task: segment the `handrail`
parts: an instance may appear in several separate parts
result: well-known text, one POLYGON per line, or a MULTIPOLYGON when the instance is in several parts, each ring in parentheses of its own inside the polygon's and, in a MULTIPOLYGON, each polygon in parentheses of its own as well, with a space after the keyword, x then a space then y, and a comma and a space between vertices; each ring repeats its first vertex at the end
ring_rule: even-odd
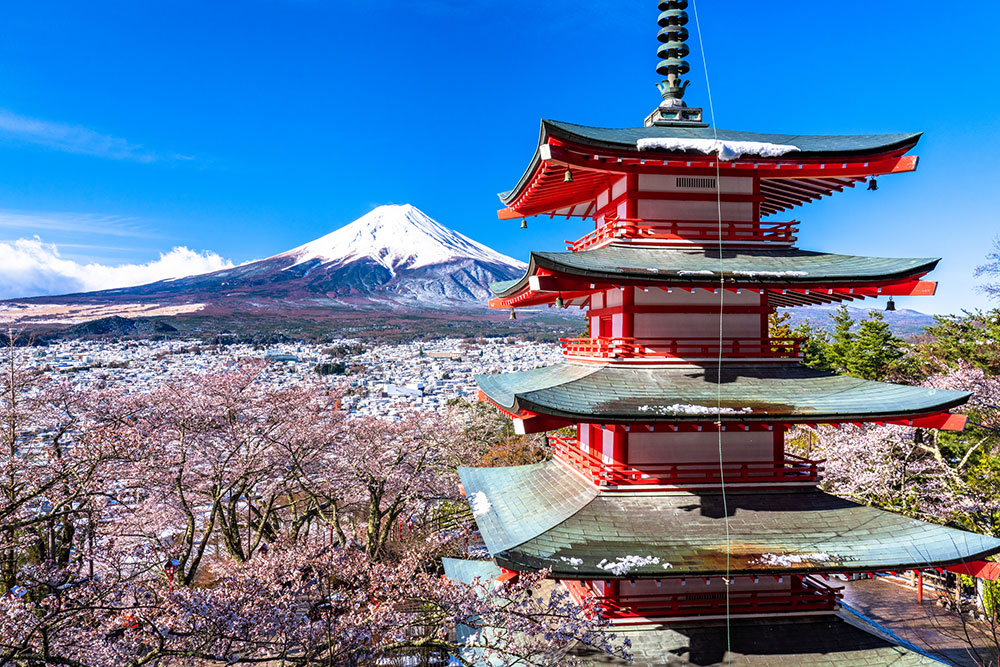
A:
POLYGON ((663 245, 717 241, 741 243, 789 245, 795 241, 799 222, 723 222, 711 221, 650 221, 638 219, 608 217, 606 223, 575 241, 566 241, 567 249, 576 252, 618 240, 626 240, 663 245))
POLYGON ((560 339, 564 356, 589 357, 604 359, 644 359, 672 361, 683 361, 687 359, 718 357, 720 353, 727 358, 801 359, 803 355, 801 346, 805 338, 800 337, 778 338, 714 338, 700 337, 678 338, 611 337, 567 338, 560 339))
POLYGON ((621 596, 616 599, 595 595, 595 600, 608 619, 624 619, 641 617, 676 616, 718 613, 728 611, 733 614, 780 613, 833 609, 841 597, 840 588, 834 588, 809 579, 800 589, 773 591, 737 591, 725 592, 673 594, 634 596, 621 596))
POLYGON ((667 486, 678 489, 694 485, 701 487, 705 485, 742 483, 769 484, 793 482, 804 483, 817 483, 822 475, 824 461, 814 461, 787 454, 782 461, 725 462, 721 464, 717 461, 630 465, 604 459, 580 448, 580 441, 575 438, 550 436, 549 441, 556 457, 582 473, 597 486, 618 487, 640 486, 646 488, 650 486, 667 486))

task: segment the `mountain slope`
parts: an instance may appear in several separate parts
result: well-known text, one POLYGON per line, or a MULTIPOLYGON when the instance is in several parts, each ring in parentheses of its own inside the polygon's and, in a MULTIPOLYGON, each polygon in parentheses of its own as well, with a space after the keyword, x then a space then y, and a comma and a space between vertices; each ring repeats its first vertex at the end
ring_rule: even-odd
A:
POLYGON ((298 264, 315 261, 325 264, 336 263, 343 264, 366 259, 374 261, 392 272, 399 268, 412 269, 443 263, 458 259, 470 259, 486 263, 525 267, 521 263, 442 225, 411 205, 388 205, 378 207, 359 219, 327 235, 275 257, 291 257, 298 264))
POLYGON ((224 270, 137 286, 75 295, 15 300, 19 303, 136 303, 203 304, 235 310, 279 310, 291 308, 341 307, 401 310, 442 309, 457 307, 484 307, 490 282, 518 277, 524 273, 525 265, 445 227, 411 205, 381 206, 350 224, 320 238, 278 255, 224 270))

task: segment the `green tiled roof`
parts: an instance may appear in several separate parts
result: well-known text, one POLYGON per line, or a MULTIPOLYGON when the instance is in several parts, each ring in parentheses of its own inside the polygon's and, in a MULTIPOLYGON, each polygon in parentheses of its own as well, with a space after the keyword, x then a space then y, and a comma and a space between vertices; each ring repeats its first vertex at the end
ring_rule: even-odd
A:
POLYGON ((589 422, 612 421, 669 422, 721 420, 725 422, 778 421, 864 420, 890 419, 941 412, 968 401, 970 393, 883 383, 841 376, 795 364, 723 365, 720 386, 718 366, 686 366, 630 367, 592 363, 567 362, 522 372, 475 376, 479 386, 489 399, 509 411, 526 411, 589 422), (722 412, 715 412, 720 389, 722 412))
POLYGON ((767 134, 719 129, 669 126, 636 127, 632 128, 598 128, 551 120, 542 120, 542 132, 544 137, 554 137, 591 145, 635 150, 639 139, 654 138, 706 139, 711 140, 759 142, 797 146, 800 150, 793 153, 794 157, 813 157, 832 154, 841 155, 883 153, 910 147, 916 144, 922 133, 904 133, 869 135, 809 135, 767 134))
POLYGON ((823 284, 831 287, 856 283, 860 280, 876 281, 905 278, 922 275, 934 269, 940 258, 890 258, 841 255, 807 251, 794 248, 723 250, 721 259, 719 249, 643 248, 625 244, 614 244, 596 249, 577 252, 532 252, 526 274, 519 280, 494 283, 490 289, 498 296, 506 296, 526 287, 529 277, 542 268, 573 276, 601 281, 636 280, 649 285, 665 284, 718 283, 721 271, 726 280, 734 284, 751 285, 760 284, 793 286, 823 284))
POLYGON ((464 489, 480 511, 476 519, 488 549, 502 567, 532 571, 550 567, 554 576, 564 578, 605 579, 619 577, 718 576, 727 572, 726 515, 729 529, 728 564, 731 575, 773 572, 837 572, 911 569, 981 558, 1000 551, 1000 540, 911 519, 848 501, 814 489, 783 492, 728 491, 725 504, 720 493, 599 493, 555 460, 534 465, 498 468, 459 468, 464 489), (639 563, 615 574, 607 566, 639 558, 639 563))
MULTIPOLYGON (((733 621, 728 631, 724 622, 684 623, 622 630, 617 633, 629 639, 634 660, 633 667, 662 667, 666 665, 722 666, 731 664, 784 667, 883 667, 887 665, 902 667, 941 665, 938 661, 902 647, 851 623, 838 615, 832 614, 819 617, 733 621), (727 643, 732 646, 731 652, 726 652, 727 643)), ((625 665, 625 662, 586 648, 579 648, 571 653, 586 667, 625 665)))
MULTIPOLYGON (((905 133, 878 135, 801 135, 765 134, 707 128, 664 126, 625 128, 597 128, 550 120, 542 120, 538 146, 544 144, 550 136, 580 144, 617 150, 634 151, 638 153, 637 140, 647 138, 718 139, 722 141, 748 141, 792 145, 800 149, 787 155, 796 158, 844 157, 870 155, 909 150, 917 143, 922 133, 905 133)), ((537 148, 530 165, 514 189, 499 195, 503 203, 509 203, 513 198, 527 183, 540 161, 537 148)), ((659 151, 643 151, 654 155, 659 151)), ((757 161, 768 161, 761 157, 757 161)))
POLYGON ((470 584, 477 578, 483 582, 495 579, 502 573, 494 561, 469 560, 452 558, 442 558, 443 566, 447 577, 452 580, 470 584))

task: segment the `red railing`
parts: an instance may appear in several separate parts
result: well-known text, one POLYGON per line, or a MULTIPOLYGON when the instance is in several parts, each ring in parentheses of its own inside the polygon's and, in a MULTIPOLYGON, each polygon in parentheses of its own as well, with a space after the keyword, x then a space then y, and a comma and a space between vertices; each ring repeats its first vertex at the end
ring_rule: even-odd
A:
POLYGON ((818 482, 822 473, 824 461, 814 461, 786 454, 783 461, 745 462, 704 462, 628 465, 617 462, 608 462, 590 452, 581 449, 579 439, 550 436, 549 442, 556 457, 580 471, 597 486, 618 487, 627 491, 630 486, 640 490, 650 487, 664 486, 678 489, 727 484, 761 484, 765 485, 795 482, 813 484, 818 482))
POLYGON ((685 221, 681 222, 661 221, 648 221, 635 219, 609 218, 605 224, 575 241, 566 241, 567 249, 575 252, 603 245, 618 240, 628 240, 651 245, 668 245, 716 241, 739 243, 788 245, 796 240, 798 221, 776 223, 724 222, 720 224, 715 221, 685 221))
POLYGON ((600 337, 588 338, 561 339, 564 356, 585 357, 600 359, 636 359, 660 363, 668 362, 682 363, 688 360, 717 358, 720 354, 724 358, 784 359, 797 360, 802 358, 801 344, 805 338, 722 338, 657 338, 600 337))
POLYGON ((677 594, 633 596, 623 596, 617 600, 604 597, 596 598, 606 617, 615 620, 638 618, 654 618, 725 614, 735 615, 792 613, 835 609, 841 595, 840 588, 835 588, 814 580, 805 580, 801 589, 751 592, 731 591, 727 599, 726 593, 677 594))

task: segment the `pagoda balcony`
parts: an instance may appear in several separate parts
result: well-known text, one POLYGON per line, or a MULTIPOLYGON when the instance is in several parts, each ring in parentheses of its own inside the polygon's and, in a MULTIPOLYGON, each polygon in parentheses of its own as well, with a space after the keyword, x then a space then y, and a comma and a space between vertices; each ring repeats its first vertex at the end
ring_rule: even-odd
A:
POLYGON ((567 249, 576 252, 600 247, 613 242, 626 242, 650 246, 674 246, 714 244, 720 242, 731 245, 789 246, 797 240, 798 221, 766 223, 745 222, 689 221, 650 221, 621 218, 612 218, 596 229, 575 241, 566 241, 567 249))
POLYGON ((581 473, 596 486, 619 491, 646 491, 656 488, 667 488, 673 490, 689 490, 732 485, 773 486, 780 485, 811 486, 817 484, 822 476, 824 460, 816 461, 785 454, 783 461, 724 462, 720 465, 719 461, 629 465, 604 459, 580 448, 579 439, 553 436, 548 438, 556 458, 581 473))
POLYGON ((711 338, 707 337, 691 338, 658 338, 599 337, 589 338, 560 339, 565 357, 588 361, 598 361, 627 360, 634 363, 665 363, 680 364, 692 361, 718 361, 720 356, 725 360, 751 360, 758 361, 779 360, 798 363, 803 357, 801 345, 806 338, 711 338))
POLYGON ((834 587, 812 578, 803 578, 800 587, 788 590, 730 591, 727 599, 725 592, 715 593, 669 594, 607 597, 601 595, 582 582, 563 581, 574 598, 593 597, 601 608, 605 617, 617 624, 640 623, 650 620, 678 620, 693 617, 703 618, 728 615, 736 616, 786 615, 791 614, 830 611, 835 609, 841 597, 842 587, 834 587))

